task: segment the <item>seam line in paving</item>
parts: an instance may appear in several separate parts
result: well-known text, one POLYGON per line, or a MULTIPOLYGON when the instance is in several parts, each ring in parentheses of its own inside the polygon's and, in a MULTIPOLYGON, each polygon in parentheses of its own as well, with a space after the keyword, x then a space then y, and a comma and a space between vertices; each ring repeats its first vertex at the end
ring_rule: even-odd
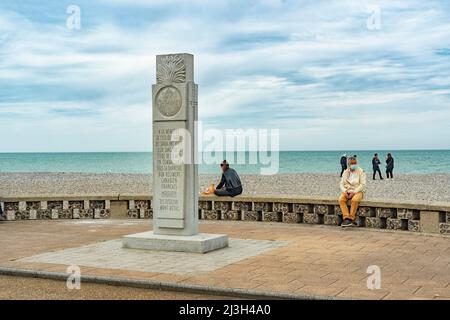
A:
MULTIPOLYGON (((120 286, 141 288, 191 293, 234 297, 235 298, 258 299, 305 300, 340 300, 339 298, 330 296, 324 296, 308 294, 293 294, 281 292, 249 290, 241 289, 210 286, 191 284, 185 284, 170 282, 165 282, 150 280, 143 280, 114 277, 86 275, 81 275, 81 282, 120 286)), ((67 273, 44 271, 5 267, 0 267, 0 275, 11 276, 17 276, 66 281, 69 275, 67 273)))

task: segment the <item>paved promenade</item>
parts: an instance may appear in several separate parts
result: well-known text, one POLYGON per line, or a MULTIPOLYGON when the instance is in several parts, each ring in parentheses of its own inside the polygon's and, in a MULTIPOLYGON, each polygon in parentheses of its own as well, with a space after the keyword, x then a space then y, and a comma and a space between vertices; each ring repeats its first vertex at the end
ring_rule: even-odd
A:
MULTIPOLYGON (((93 275, 169 282, 182 285, 200 285, 224 288, 244 289, 261 292, 286 293, 296 295, 316 295, 321 297, 383 299, 450 299, 450 237, 428 236, 406 232, 373 231, 358 229, 345 230, 335 227, 281 224, 277 223, 212 221, 200 223, 200 231, 210 233, 228 233, 231 239, 230 248, 207 254, 168 253, 144 251, 121 248, 119 239, 124 235, 150 230, 149 220, 58 220, 50 221, 0 222, 0 267, 6 267, 57 272, 66 272, 68 265, 80 265, 82 275, 93 275), (381 271, 381 288, 377 290, 368 290, 366 269, 370 266, 378 266, 381 271)), ((43 292, 42 298, 55 298, 43 292)), ((3 282, 5 278, 0 277, 0 291, 3 282)))
POLYGON ((211 295, 203 295, 180 292, 170 292, 158 290, 152 290, 141 288, 123 287, 107 285, 87 283, 83 283, 79 290, 68 290, 64 282, 56 280, 23 277, 7 276, 0 276, 0 300, 18 299, 23 300, 39 300, 44 298, 54 300, 183 300, 187 299, 192 300, 203 300, 228 299, 228 297, 223 297, 211 295))

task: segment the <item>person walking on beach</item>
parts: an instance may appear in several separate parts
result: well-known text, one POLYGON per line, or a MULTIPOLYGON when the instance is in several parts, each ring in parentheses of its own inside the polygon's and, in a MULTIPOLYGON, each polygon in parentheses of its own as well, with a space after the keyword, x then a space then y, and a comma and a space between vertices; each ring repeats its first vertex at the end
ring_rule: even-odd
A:
POLYGON ((243 190, 241 181, 236 171, 229 167, 229 163, 224 159, 220 165, 222 170, 222 177, 220 182, 214 191, 214 194, 218 196, 229 196, 233 197, 242 194, 243 190))
POLYGON ((366 191, 366 175, 362 168, 359 168, 356 157, 349 157, 348 162, 349 168, 345 170, 340 182, 340 186, 341 194, 339 198, 339 203, 343 218, 343 222, 341 225, 343 228, 355 226, 356 224, 355 220, 358 207, 366 191), (350 212, 346 203, 351 200, 350 212))
POLYGON ((347 168, 347 154, 343 154, 341 157, 340 161, 341 167, 341 171, 340 176, 341 178, 344 172, 347 168))
POLYGON ((393 175, 394 163, 394 159, 391 154, 392 153, 388 153, 386 159, 386 173, 388 181, 389 179, 393 180, 393 175))
POLYGON ((381 164, 381 161, 380 161, 377 153, 375 153, 373 159, 372 158, 373 174, 373 180, 376 180, 376 173, 378 172, 380 180, 384 180, 383 179, 379 165, 381 164))

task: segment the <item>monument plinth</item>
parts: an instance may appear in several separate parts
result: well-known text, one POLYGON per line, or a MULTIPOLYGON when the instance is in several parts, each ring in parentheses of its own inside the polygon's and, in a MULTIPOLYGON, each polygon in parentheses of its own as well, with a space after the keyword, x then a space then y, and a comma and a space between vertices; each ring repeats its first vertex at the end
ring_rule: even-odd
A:
POLYGON ((177 251, 198 252, 202 253, 228 246, 228 235, 198 234, 198 167, 195 163, 195 158, 197 154, 197 139, 195 125, 198 118, 198 86, 194 82, 194 60, 192 54, 171 54, 156 56, 156 83, 153 87, 153 181, 153 231, 123 237, 123 247, 141 249, 177 251))

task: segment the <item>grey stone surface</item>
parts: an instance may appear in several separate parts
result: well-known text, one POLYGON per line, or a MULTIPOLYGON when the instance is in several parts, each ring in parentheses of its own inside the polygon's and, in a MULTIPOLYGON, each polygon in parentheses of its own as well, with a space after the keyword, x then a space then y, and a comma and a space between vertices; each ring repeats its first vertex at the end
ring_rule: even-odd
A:
POLYGON ((297 204, 297 203, 293 205, 293 210, 294 212, 305 213, 312 213, 313 208, 310 208, 310 206, 306 204, 297 204))
POLYGON ((228 237, 227 235, 203 234, 202 233, 190 236, 179 236, 154 234, 153 232, 144 232, 123 237, 123 247, 125 248, 164 251, 189 252, 200 253, 204 253, 227 247, 229 243, 228 237))
POLYGON ((276 212, 280 212, 285 213, 292 212, 292 208, 291 210, 290 207, 289 203, 281 203, 275 202, 273 205, 273 211, 276 212))
POLYGON ((392 212, 391 208, 376 208, 376 217, 381 218, 391 218, 392 216, 392 212))
POLYGON ((440 233, 445 235, 446 234, 450 234, 450 223, 440 223, 439 225, 440 233))
POLYGON ((287 213, 283 213, 283 222, 288 223, 299 223, 300 221, 300 215, 299 213, 285 212, 287 213))
POLYGON ((381 227, 381 223, 379 218, 377 217, 366 217, 366 227, 369 228, 379 228, 381 227))
POLYGON ((420 224, 421 232, 430 233, 440 233, 439 218, 439 212, 427 211, 421 211, 420 214, 420 224))
MULTIPOLYGON (((243 216, 243 219, 247 221, 258 221, 259 217, 259 213, 256 211, 244 211, 242 212, 243 216)), ((261 215, 262 217, 262 212, 261 215)))
POLYGON ((314 210, 315 215, 316 214, 323 214, 321 215, 327 214, 329 213, 328 206, 326 205, 315 205, 313 210, 314 210))
POLYGON ((315 213, 305 213, 304 216, 304 223, 311 224, 318 224, 319 222, 319 215, 315 213))
POLYGON ((339 223, 339 216, 337 215, 325 215, 324 218, 324 224, 329 225, 338 225, 339 223))
POLYGON ((198 118, 198 107, 197 86, 194 82, 193 61, 193 56, 189 54, 171 54, 156 56, 156 74, 157 82, 153 87, 153 187, 154 199, 153 203, 154 223, 154 234, 169 235, 183 235, 190 236, 198 233, 198 169, 195 163, 196 148, 195 123, 198 118))
POLYGON ((252 202, 234 202, 234 210, 240 210, 251 211, 252 209, 252 202))
POLYGON ((366 217, 370 217, 370 207, 360 207, 359 206, 357 215, 359 216, 366 217))
POLYGON ((286 246, 289 241, 279 241, 244 239, 229 239, 229 247, 204 254, 196 253, 176 252, 130 249, 122 247, 122 240, 112 240, 74 248, 45 253, 20 259, 20 261, 28 262, 62 264, 71 265, 77 265, 81 267, 89 267, 113 269, 122 269, 147 272, 152 272, 176 274, 200 274, 218 269, 226 266, 257 255, 286 246))
POLYGON ((212 203, 214 202, 210 201, 199 201, 199 209, 206 210, 212 210, 212 203))
MULTIPOLYGON (((152 211, 149 210, 150 202, 130 200, 129 213, 138 218, 144 218, 151 214, 154 218, 152 232, 130 235, 123 237, 123 246, 127 248, 154 250, 193 252, 203 253, 228 246, 228 235, 210 235, 198 234, 198 220, 199 216, 198 201, 198 167, 196 163, 197 151, 196 122, 198 118, 198 87, 194 82, 194 59, 192 54, 170 54, 157 56, 156 61, 156 83, 153 87, 153 188, 152 211)), ((236 220, 238 216, 238 211, 231 211, 231 201, 228 208, 224 208, 222 212, 216 213, 218 218, 230 220, 236 220)), ((202 218, 208 218, 208 213, 202 212, 202 218)))
POLYGON ((401 219, 391 218, 387 218, 387 229, 398 230, 402 228, 401 219))
POLYGON ((222 210, 224 211, 231 210, 232 206, 232 202, 226 201, 214 201, 213 204, 214 209, 217 210, 222 210))
POLYGON ((254 202, 254 210, 257 211, 270 211, 271 209, 271 204, 267 202, 254 202))
POLYGON ((404 209, 402 208, 397 210, 397 218, 402 219, 407 219, 418 220, 419 215, 420 215, 418 210, 410 209, 404 209))
POLYGON ((421 229, 420 220, 408 220, 408 230, 414 232, 421 232, 421 229))
POLYGON ((238 220, 239 216, 239 215, 238 211, 234 210, 226 210, 221 212, 221 220, 238 220))
POLYGON ((215 210, 203 210, 203 219, 208 220, 218 220, 220 216, 218 212, 215 210))
POLYGON ((280 216, 278 212, 263 212, 263 219, 261 220, 268 222, 281 222, 280 217, 281 219, 281 214, 280 216))

